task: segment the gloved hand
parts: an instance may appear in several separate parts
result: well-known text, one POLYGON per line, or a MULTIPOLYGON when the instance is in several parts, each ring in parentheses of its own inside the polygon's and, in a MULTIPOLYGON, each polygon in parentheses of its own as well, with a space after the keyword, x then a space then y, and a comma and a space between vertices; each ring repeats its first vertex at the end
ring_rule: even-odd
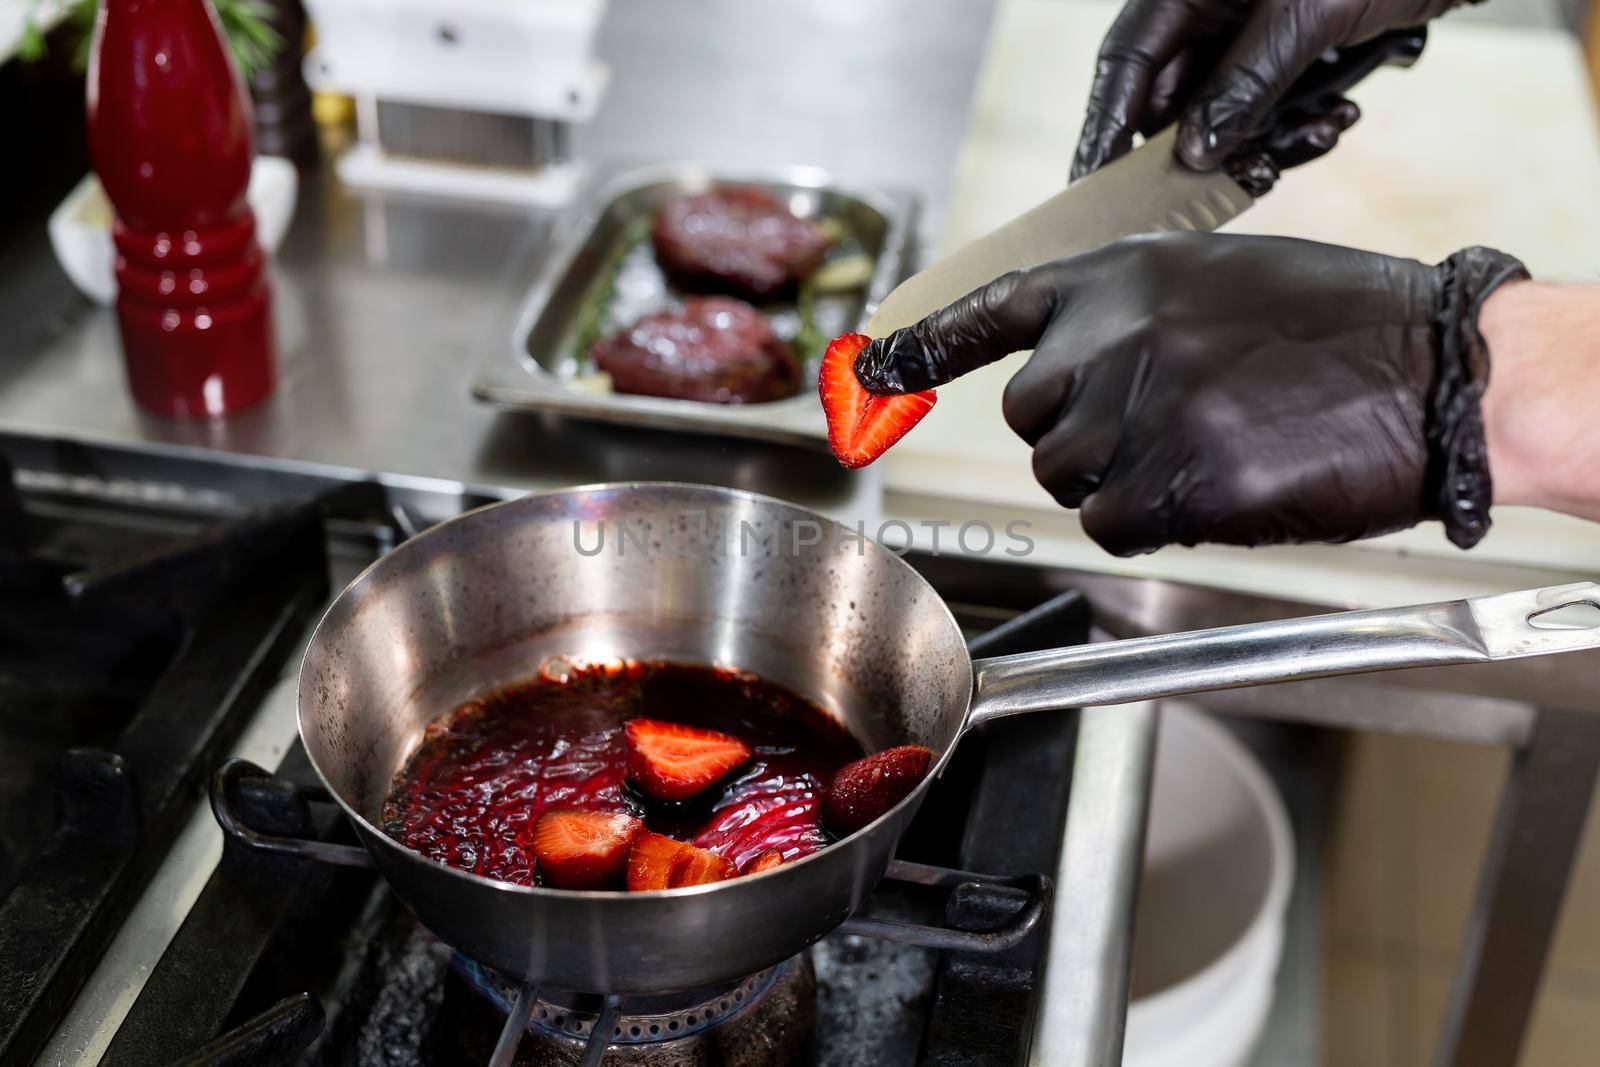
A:
POLYGON ((1256 192, 1264 192, 1278 171, 1328 152, 1360 114, 1354 103, 1338 98, 1322 113, 1281 115, 1268 126, 1269 113, 1291 84, 1327 49, 1357 43, 1390 29, 1419 26, 1463 0, 1128 0, 1101 45, 1084 125, 1071 173, 1075 180, 1127 152, 1136 131, 1148 135, 1178 120, 1177 156, 1189 166, 1208 171, 1228 160, 1236 178, 1238 168, 1255 173, 1256 192), (1248 142, 1259 142, 1259 149, 1234 160, 1248 142))
POLYGON ((861 384, 876 394, 907 392, 938 386, 1012 352, 1032 348, 1032 356, 1004 390, 1003 415, 1013 430, 1032 446, 1036 479, 1065 507, 1081 507, 1084 529, 1100 545, 1119 556, 1148 552, 1170 543, 1342 542, 1404 528, 1428 517, 1443 519, 1452 540, 1467 548, 1487 530, 1491 492, 1479 403, 1488 375, 1488 353, 1475 324, 1480 304, 1498 284, 1528 275, 1518 261, 1489 249, 1469 248, 1434 266, 1351 249, 1283 238, 1171 233, 1125 240, 1084 255, 1008 275, 862 350, 854 367, 861 384))

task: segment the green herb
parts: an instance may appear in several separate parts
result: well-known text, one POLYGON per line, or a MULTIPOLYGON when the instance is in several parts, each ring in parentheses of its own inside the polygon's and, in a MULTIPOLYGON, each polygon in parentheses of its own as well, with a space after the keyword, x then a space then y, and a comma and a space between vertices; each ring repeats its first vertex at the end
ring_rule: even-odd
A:
POLYGON ((276 13, 271 5, 259 0, 212 0, 221 25, 242 75, 248 79, 256 72, 267 67, 283 49, 287 41, 272 23, 276 13))
POLYGON ((605 333, 621 267, 629 253, 646 238, 649 224, 646 219, 637 219, 631 224, 610 254, 584 298, 578 312, 573 355, 575 367, 581 372, 587 369, 590 349, 605 333))
POLYGON ((802 281, 797 292, 795 308, 798 326, 792 343, 797 357, 803 364, 821 356, 830 338, 817 323, 817 298, 862 289, 870 281, 875 262, 861 247, 848 223, 832 216, 814 220, 814 225, 826 235, 831 245, 823 264, 802 281))
POLYGON ((29 6, 26 12, 18 45, 18 53, 24 61, 34 62, 43 58, 47 50, 47 44, 43 33, 35 20, 35 9, 38 5, 39 0, 30 0, 29 6))
MULTIPOLYGON (((284 37, 272 24, 277 12, 270 5, 259 0, 210 0, 238 68, 246 80, 265 67, 282 51, 286 44, 284 37)), ((76 35, 73 51, 74 66, 80 71, 87 67, 98 0, 64 0, 62 8, 76 35)), ((37 16, 44 0, 29 0, 18 51, 24 60, 33 61, 43 58, 48 47, 37 16)))
POLYGON ((793 343, 799 362, 803 365, 821 354, 828 339, 820 331, 815 318, 815 273, 800 284, 796 301, 796 308, 799 324, 793 343))

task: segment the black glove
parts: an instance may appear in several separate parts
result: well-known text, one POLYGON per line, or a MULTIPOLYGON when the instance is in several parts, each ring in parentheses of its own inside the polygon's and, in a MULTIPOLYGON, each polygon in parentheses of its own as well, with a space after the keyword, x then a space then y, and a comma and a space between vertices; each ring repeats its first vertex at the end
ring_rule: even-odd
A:
POLYGON ((1469 248, 1436 265, 1286 238, 1171 233, 1125 240, 1084 255, 1005 276, 908 328, 871 343, 856 359, 856 376, 874 394, 909 392, 937 386, 1015 351, 1033 348, 1032 357, 1007 385, 1002 406, 1007 423, 1032 446, 1035 477, 1064 507, 1081 507, 1084 530, 1111 553, 1128 556, 1176 543, 1342 542, 1408 527, 1427 517, 1442 519, 1453 542, 1468 548, 1486 532, 1491 491, 1479 402, 1488 377, 1488 354, 1475 322, 1482 301, 1502 281, 1528 276, 1519 261, 1489 249, 1469 248))
POLYGON ((1084 125, 1071 173, 1074 180, 1129 151, 1135 130, 1147 135, 1180 120, 1176 154, 1190 167, 1208 171, 1227 161, 1236 178, 1252 172, 1255 191, 1263 193, 1278 171, 1328 152, 1360 114, 1354 103, 1334 97, 1320 113, 1269 114, 1287 89, 1325 50, 1356 43, 1393 28, 1420 26, 1462 0, 1128 0, 1102 43, 1084 125))

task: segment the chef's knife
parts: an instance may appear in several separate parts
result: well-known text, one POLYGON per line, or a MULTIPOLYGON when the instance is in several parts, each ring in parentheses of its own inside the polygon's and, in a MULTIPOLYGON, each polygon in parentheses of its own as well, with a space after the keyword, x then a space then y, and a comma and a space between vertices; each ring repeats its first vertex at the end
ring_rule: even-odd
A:
MULTIPOLYGON (((903 282, 877 306, 864 332, 875 338, 904 327, 1011 270, 1038 265, 1091 250, 1134 234, 1175 230, 1211 231, 1241 213, 1253 203, 1253 197, 1222 169, 1202 173, 1183 166, 1172 156, 1177 127, 1172 125, 1126 155, 1070 185, 1067 189, 903 282)), ((1427 35, 1424 28, 1391 31, 1360 44, 1327 54, 1293 85, 1279 105, 1278 114, 1296 108, 1319 114, 1318 101, 1344 92, 1381 65, 1409 66, 1419 56, 1427 35)))

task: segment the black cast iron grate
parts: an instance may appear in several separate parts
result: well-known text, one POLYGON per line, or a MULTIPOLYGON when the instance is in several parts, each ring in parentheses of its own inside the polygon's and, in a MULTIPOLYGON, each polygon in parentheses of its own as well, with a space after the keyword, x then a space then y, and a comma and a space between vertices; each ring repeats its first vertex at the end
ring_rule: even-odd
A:
POLYGON ((327 570, 319 515, 313 506, 292 508, 186 533, 129 529, 32 512, 0 459, 0 753, 0 802, 7 814, 0 829, 0 1062, 28 1062, 38 1053, 132 906, 191 809, 198 785, 237 735, 325 595, 327 570))

